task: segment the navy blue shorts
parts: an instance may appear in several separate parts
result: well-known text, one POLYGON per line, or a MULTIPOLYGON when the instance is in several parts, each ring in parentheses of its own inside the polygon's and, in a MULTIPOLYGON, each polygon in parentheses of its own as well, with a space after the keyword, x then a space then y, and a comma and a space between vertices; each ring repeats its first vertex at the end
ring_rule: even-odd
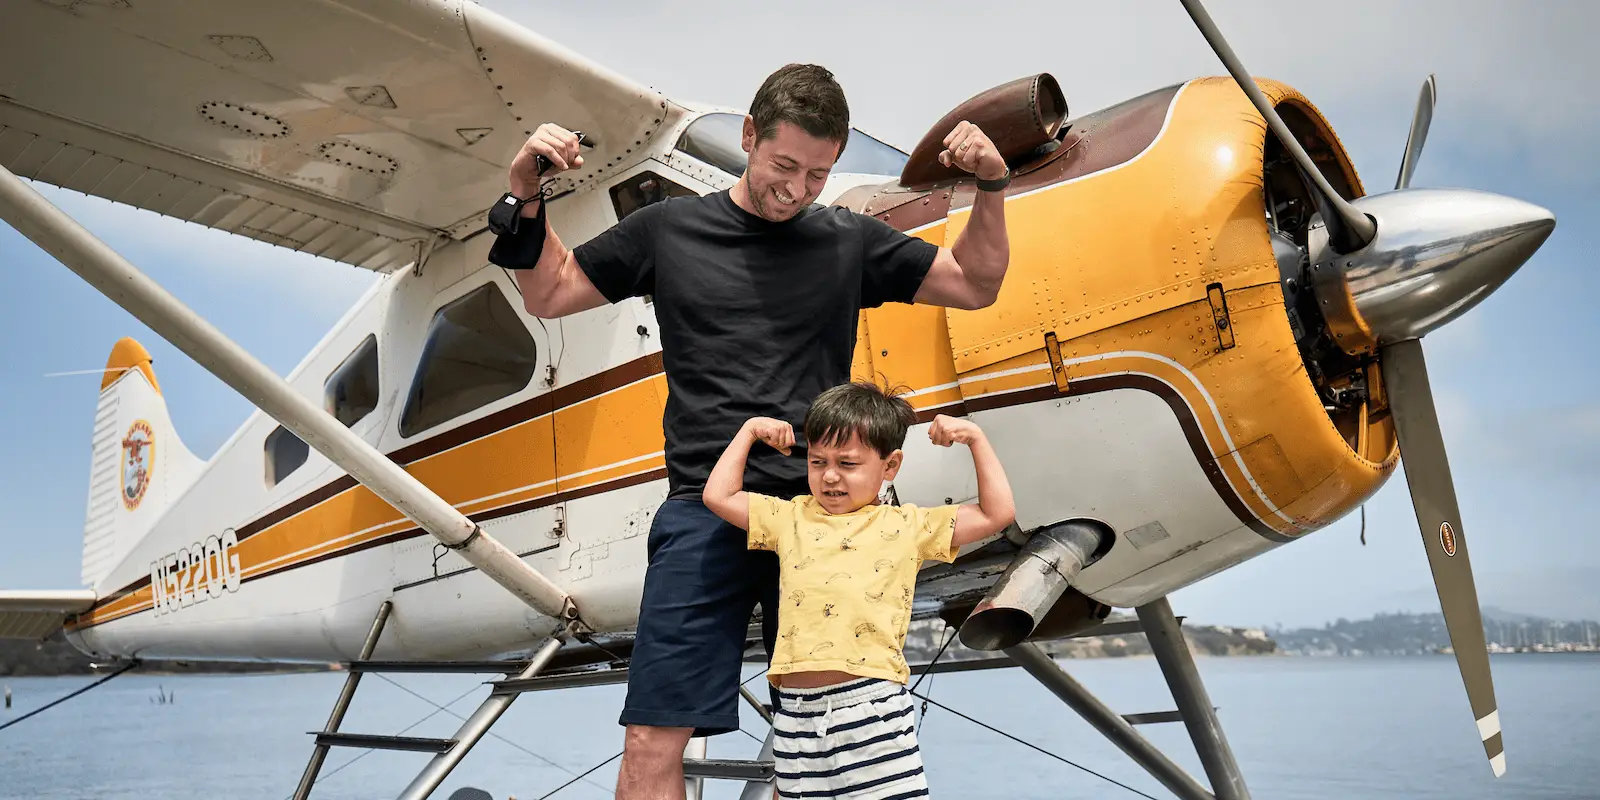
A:
POLYGON ((742 657, 754 607, 762 606, 762 637, 770 658, 777 630, 778 562, 775 553, 747 550, 747 533, 719 518, 697 498, 665 500, 654 517, 647 541, 648 562, 636 636, 629 669, 627 695, 619 724, 695 728, 695 736, 708 736, 738 730, 742 657))

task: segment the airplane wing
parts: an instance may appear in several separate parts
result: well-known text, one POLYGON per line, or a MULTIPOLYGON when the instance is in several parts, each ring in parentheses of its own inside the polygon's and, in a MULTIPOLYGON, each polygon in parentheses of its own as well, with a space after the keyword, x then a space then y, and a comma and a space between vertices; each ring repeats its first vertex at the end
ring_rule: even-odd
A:
POLYGON ((88 590, 32 591, 0 591, 0 639, 17 639, 40 640, 47 639, 61 629, 66 614, 86 611, 96 600, 95 592, 88 590))
POLYGON ((580 171, 563 173, 556 191, 568 190, 630 165, 643 144, 683 112, 678 105, 466 0, 233 0, 43 0, 8 4, 0 31, 0 163, 17 175, 361 267, 384 271, 402 268, 449 241, 482 231, 485 211, 505 189, 505 168, 533 128, 546 120, 586 134, 595 144, 580 171))

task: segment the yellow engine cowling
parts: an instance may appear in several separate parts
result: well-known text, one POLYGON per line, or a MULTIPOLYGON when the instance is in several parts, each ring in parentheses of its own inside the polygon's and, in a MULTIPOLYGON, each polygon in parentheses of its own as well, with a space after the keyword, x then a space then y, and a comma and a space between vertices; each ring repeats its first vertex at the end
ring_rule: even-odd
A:
MULTIPOLYGON (((974 312, 891 305, 863 312, 854 373, 910 387, 920 414, 967 412, 1133 384, 1160 393, 1182 417, 1196 458, 1238 518, 1271 540, 1284 542, 1339 518, 1365 500, 1393 471, 1399 454, 1377 385, 1370 404, 1332 414, 1325 409, 1290 326, 1263 200, 1264 155, 1276 147, 1259 115, 1229 78, 1205 78, 1144 95, 1061 127, 1055 147, 1016 164, 1005 210, 1012 258, 1001 294, 994 306, 974 312)), ((928 189, 888 186, 844 196, 839 200, 935 244, 953 245, 970 216, 971 181, 948 181, 928 189)), ((1330 127, 1308 100, 1286 85, 1264 80, 1259 83, 1340 189, 1360 195, 1360 182, 1330 127)))

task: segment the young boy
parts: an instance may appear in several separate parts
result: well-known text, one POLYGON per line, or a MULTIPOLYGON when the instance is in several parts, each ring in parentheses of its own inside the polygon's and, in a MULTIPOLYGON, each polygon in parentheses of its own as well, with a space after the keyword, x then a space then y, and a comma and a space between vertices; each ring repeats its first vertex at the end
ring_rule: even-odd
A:
POLYGON ((911 798, 929 794, 915 735, 903 648, 917 573, 923 560, 953 561, 960 546, 998 532, 1014 520, 1013 500, 1003 469, 982 431, 970 421, 938 415, 929 429, 930 441, 939 446, 968 445, 976 468, 978 503, 925 508, 881 505, 878 494, 901 468, 903 439, 916 417, 909 403, 864 382, 830 388, 814 400, 804 421, 810 494, 787 500, 741 490, 747 457, 758 440, 787 454, 796 441, 790 424, 769 418, 749 419, 713 468, 702 496, 707 507, 730 523, 748 531, 748 548, 776 551, 781 564, 779 633, 769 672, 782 707, 775 712, 776 783, 779 797, 911 798))

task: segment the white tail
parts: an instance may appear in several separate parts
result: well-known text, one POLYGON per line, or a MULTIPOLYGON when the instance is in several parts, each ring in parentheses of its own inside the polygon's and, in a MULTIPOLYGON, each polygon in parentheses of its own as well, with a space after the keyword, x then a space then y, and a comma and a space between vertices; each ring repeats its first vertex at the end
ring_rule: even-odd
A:
POLYGON ((81 576, 84 586, 94 589, 128 554, 130 550, 151 528, 171 502, 198 477, 204 463, 184 447, 173 427, 147 352, 136 340, 125 338, 116 343, 108 360, 96 414, 85 526, 81 576))

